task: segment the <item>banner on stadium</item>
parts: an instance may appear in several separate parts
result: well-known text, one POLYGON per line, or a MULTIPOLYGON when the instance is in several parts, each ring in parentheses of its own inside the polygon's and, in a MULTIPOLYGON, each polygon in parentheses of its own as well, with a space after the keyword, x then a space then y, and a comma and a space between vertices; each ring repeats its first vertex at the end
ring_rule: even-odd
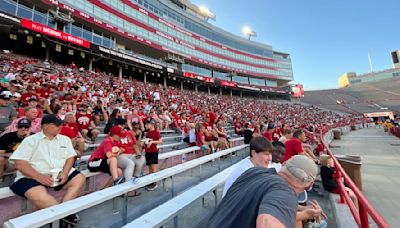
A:
POLYGON ((250 90, 259 91, 260 89, 261 88, 256 88, 248 86, 238 85, 237 87, 250 90))
POLYGON ((376 117, 388 117, 392 119, 393 119, 394 115, 393 116, 393 112, 377 112, 373 113, 364 113, 364 116, 367 117, 371 118, 376 117))
POLYGON ((146 61, 135 57, 124 53, 119 52, 106 48, 99 46, 99 51, 116 56, 127 60, 130 60, 137 63, 148 66, 158 69, 163 69, 163 66, 146 61))
POLYGON ((22 27, 38 32, 42 34, 57 38, 63 41, 80 46, 87 48, 90 48, 90 42, 81 38, 68 34, 63 32, 44 25, 39 23, 35 22, 25 19, 21 19, 21 23, 22 27))

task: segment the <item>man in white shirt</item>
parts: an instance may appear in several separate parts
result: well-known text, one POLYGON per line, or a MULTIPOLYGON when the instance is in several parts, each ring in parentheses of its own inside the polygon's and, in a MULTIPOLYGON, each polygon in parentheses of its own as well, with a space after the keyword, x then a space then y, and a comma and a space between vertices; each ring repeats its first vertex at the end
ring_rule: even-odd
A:
POLYGON ((223 198, 228 190, 236 180, 239 176, 247 170, 253 167, 263 167, 268 168, 269 164, 272 159, 272 155, 273 147, 271 143, 265 137, 259 136, 253 138, 250 142, 250 157, 247 158, 240 162, 239 166, 233 171, 226 181, 224 186, 223 193, 223 198))
MULTIPOLYGON (((76 152, 73 148, 71 141, 68 137, 59 134, 61 125, 63 121, 58 119, 56 115, 52 114, 43 117, 41 122, 42 126, 42 131, 34 135, 25 138, 15 152, 11 155, 10 160, 14 162, 17 170, 18 170, 15 182, 10 188, 15 194, 26 198, 32 202, 34 206, 40 209, 46 208, 55 205, 59 203, 53 196, 48 193, 46 187, 53 187, 55 191, 63 190, 67 190, 62 201, 63 202, 76 198, 79 194, 85 182, 85 176, 78 171, 72 168, 75 161, 76 152), (54 169, 58 169, 62 170, 59 175, 58 181, 54 181, 50 174, 54 169)), ((76 215, 72 220, 77 220, 79 219, 76 215)))

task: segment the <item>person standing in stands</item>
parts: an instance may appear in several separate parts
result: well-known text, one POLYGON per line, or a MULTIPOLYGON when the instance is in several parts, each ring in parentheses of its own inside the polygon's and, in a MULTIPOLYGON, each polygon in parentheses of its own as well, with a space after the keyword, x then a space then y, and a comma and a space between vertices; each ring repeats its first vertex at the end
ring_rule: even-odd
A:
MULTIPOLYGON (((158 150, 157 145, 163 143, 160 132, 155 128, 155 123, 156 125, 157 121, 153 119, 150 119, 145 125, 147 131, 146 136, 145 143, 144 148, 145 146, 145 152, 146 164, 147 166, 148 164, 150 173, 154 173, 158 171, 158 150)), ((148 191, 152 191, 156 189, 158 187, 157 183, 153 183, 145 187, 148 191)))
POLYGON ((19 146, 23 139, 32 134, 30 131, 31 124, 30 120, 26 119, 21 119, 18 121, 17 128, 18 126, 17 131, 7 133, 0 137, 0 184, 2 181, 3 175, 5 170, 13 170, 14 166, 10 164, 9 165, 8 159, 12 154, 19 146))
MULTIPOLYGON (((85 182, 85 176, 73 168, 75 160, 76 153, 69 138, 59 134, 63 121, 57 118, 55 114, 50 114, 43 117, 41 122, 42 126, 42 131, 24 139, 15 152, 11 155, 9 159, 14 162, 16 169, 18 170, 15 182, 10 188, 14 193, 31 201, 36 208, 41 209, 55 205, 59 203, 53 196, 49 194, 46 188, 51 186, 55 191, 63 190, 67 190, 61 202, 65 202, 77 198, 85 182), (53 179, 50 174, 53 169, 61 169, 59 181, 56 186, 53 179)), ((77 223, 80 218, 76 215, 70 215, 63 219, 71 223, 77 223)))

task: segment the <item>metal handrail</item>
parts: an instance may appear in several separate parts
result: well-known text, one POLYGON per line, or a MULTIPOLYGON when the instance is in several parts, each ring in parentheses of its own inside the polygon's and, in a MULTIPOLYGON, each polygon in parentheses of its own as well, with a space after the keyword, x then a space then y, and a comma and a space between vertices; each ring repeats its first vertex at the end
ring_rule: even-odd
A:
POLYGON ((344 170, 330 149, 325 143, 323 139, 325 134, 321 130, 320 138, 328 153, 332 158, 334 162, 336 173, 335 177, 337 181, 338 185, 340 189, 340 203, 345 203, 348 205, 351 212, 355 220, 359 227, 364 228, 369 228, 368 214, 380 228, 389 228, 390 226, 387 222, 368 200, 364 195, 358 188, 344 170), (357 197, 359 206, 358 212, 350 198, 349 193, 345 189, 343 179, 348 186, 354 193, 357 197))

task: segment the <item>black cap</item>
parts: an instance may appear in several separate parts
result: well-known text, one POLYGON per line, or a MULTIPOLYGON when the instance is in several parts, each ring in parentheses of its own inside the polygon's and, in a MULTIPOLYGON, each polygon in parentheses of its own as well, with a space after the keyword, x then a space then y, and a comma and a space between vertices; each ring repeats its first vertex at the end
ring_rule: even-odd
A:
POLYGON ((25 118, 23 118, 19 120, 17 124, 18 129, 19 128, 24 127, 26 127, 30 128, 31 126, 31 121, 25 118))
POLYGON ((64 121, 60 119, 54 114, 50 114, 45 116, 42 118, 41 124, 43 125, 46 124, 50 124, 52 123, 58 126, 59 126, 64 123, 64 121))
POLYGON ((153 125, 157 124, 157 121, 155 119, 152 118, 148 120, 147 119, 146 124, 155 124, 153 125))

